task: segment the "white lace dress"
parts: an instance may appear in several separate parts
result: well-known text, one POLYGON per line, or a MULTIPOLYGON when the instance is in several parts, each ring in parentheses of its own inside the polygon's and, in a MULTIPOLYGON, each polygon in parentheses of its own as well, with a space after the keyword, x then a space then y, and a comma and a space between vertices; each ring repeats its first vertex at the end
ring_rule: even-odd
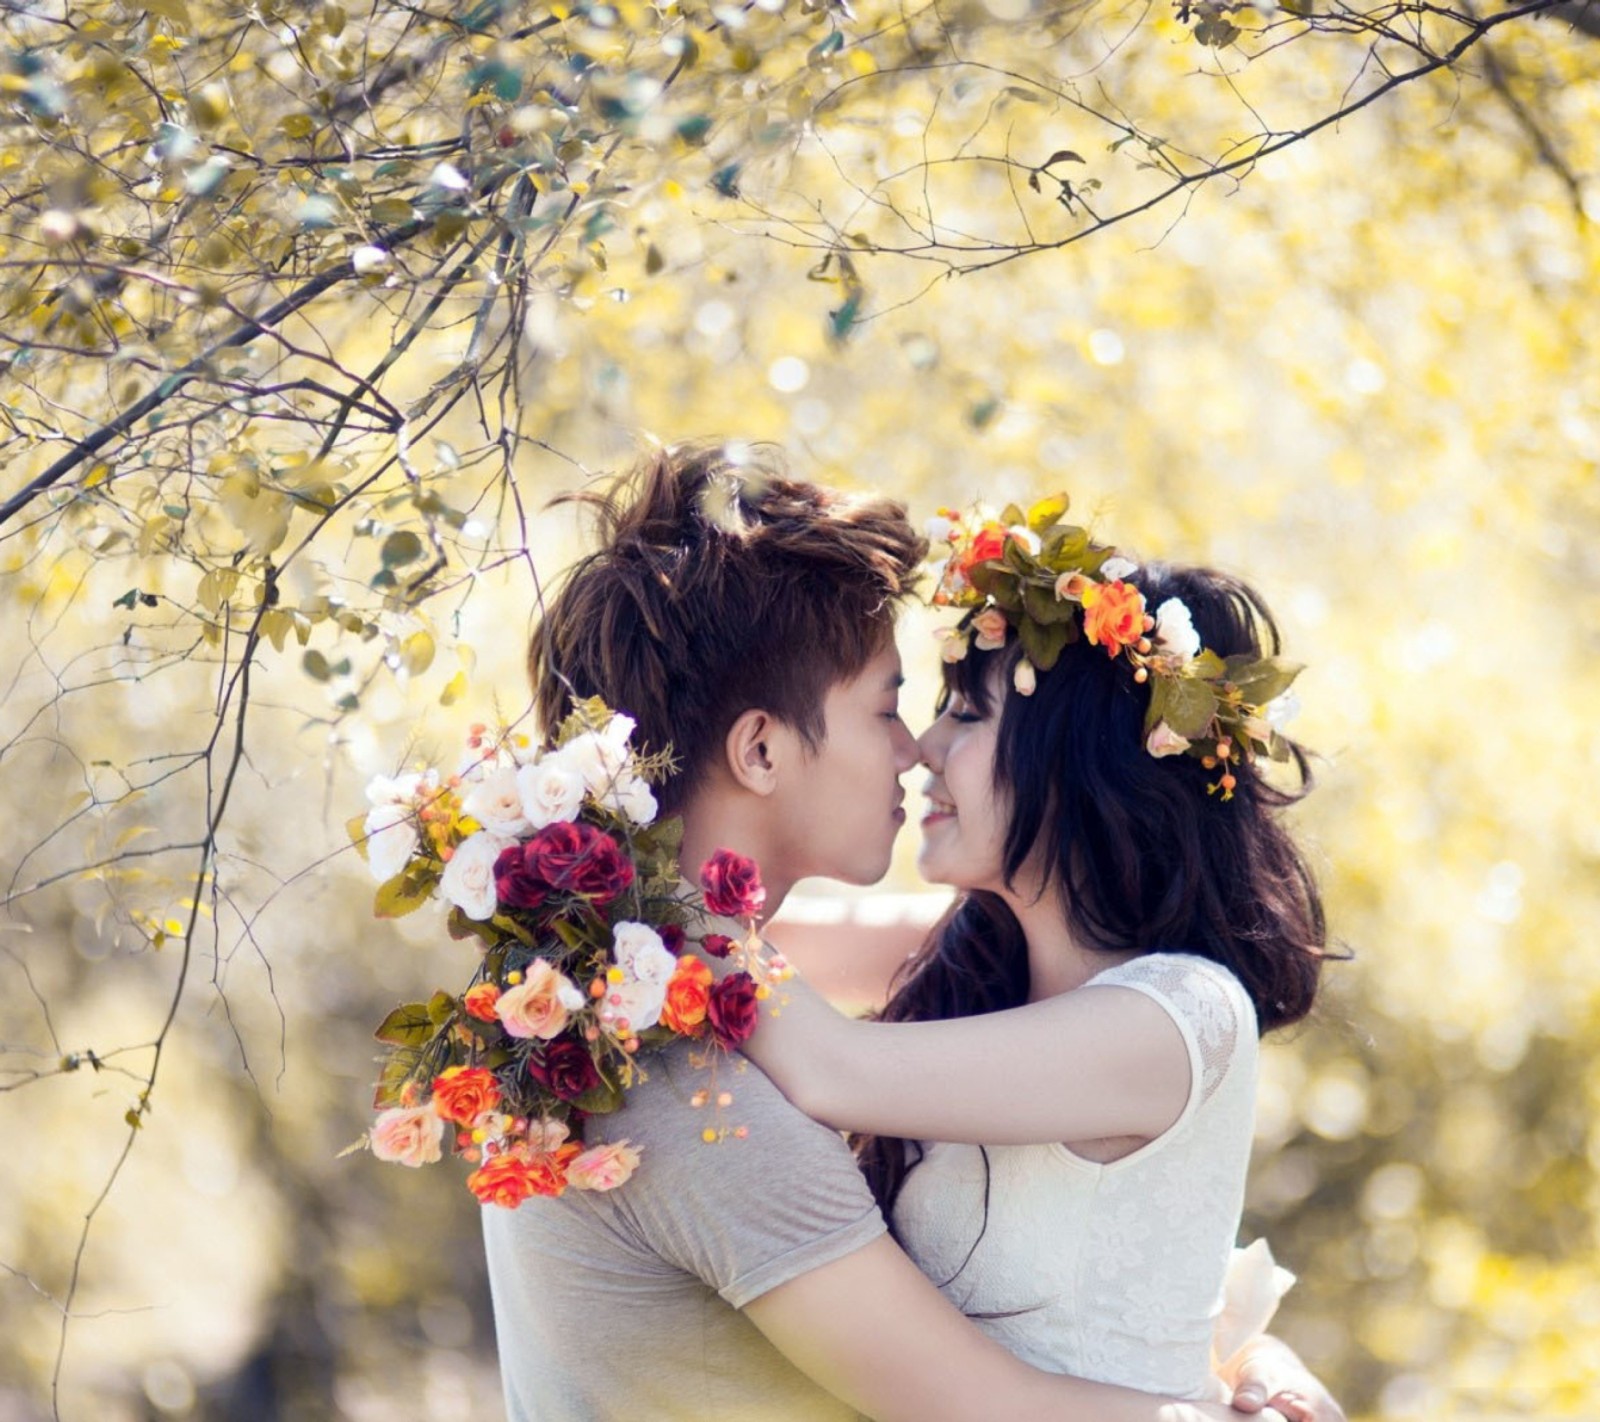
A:
POLYGON ((1222 1307, 1223 1285, 1239 1224, 1253 1131, 1258 1035, 1253 1006, 1238 979, 1218 964, 1190 955, 1157 952, 1099 973, 1091 984, 1134 989, 1157 1001, 1179 1027, 1189 1052, 1191 1090, 1180 1118, 1167 1132, 1121 1160, 1102 1165, 1075 1155, 1062 1145, 1002 1146, 924 1143, 925 1158, 911 1169, 895 1207, 893 1222, 910 1255, 956 1305, 1012 1352, 1041 1369, 1188 1399, 1223 1399, 1211 1368, 1213 1325, 1222 1307))

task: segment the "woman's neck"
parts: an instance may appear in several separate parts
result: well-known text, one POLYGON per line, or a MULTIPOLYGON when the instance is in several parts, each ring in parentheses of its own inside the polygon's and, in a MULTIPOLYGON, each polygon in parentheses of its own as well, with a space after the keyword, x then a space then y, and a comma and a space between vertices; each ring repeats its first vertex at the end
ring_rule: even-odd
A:
POLYGON ((1109 952, 1084 944, 1073 932, 1058 893, 1050 889, 1038 895, 1007 890, 1001 893, 1019 922, 1026 940, 1030 986, 1029 1001, 1039 1001, 1078 988, 1098 973, 1138 955, 1134 951, 1109 952))

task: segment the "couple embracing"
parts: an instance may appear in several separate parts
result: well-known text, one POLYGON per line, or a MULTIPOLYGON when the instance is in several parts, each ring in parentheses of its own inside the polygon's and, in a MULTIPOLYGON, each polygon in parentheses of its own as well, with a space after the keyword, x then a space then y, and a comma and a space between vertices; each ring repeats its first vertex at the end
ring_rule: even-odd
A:
MULTIPOLYGON (((683 864, 727 846, 760 862, 770 916, 801 877, 868 885, 882 877, 906 813, 901 778, 919 767, 925 799, 919 869, 958 895, 876 1021, 848 1020, 796 982, 734 1061, 740 1140, 703 1144, 707 1093, 721 1090, 686 1042, 662 1049, 619 1111, 587 1122, 588 1141, 630 1140, 649 1163, 625 1188, 484 1210, 484 1229, 509 1418, 530 1419, 1137 1419, 1218 1419, 1271 1406, 1294 1422, 1339 1422, 1340 1409, 1284 1345, 1262 1337, 1222 1360, 1213 1337, 1244 1196, 1260 1032, 1302 1018, 1315 994, 1325 933, 1314 887, 1277 814, 1288 801, 1223 734, 1206 760, 1144 730, 1161 656, 1258 659, 1275 650, 1276 629, 1249 588, 1212 570, 1108 561, 1086 546, 1083 575, 1044 617, 1082 619, 1072 638, 1030 622, 1031 596, 980 600, 948 636, 938 719, 916 740, 901 718, 895 618, 928 548, 896 502, 840 495, 700 445, 658 453, 598 501, 600 547, 571 570, 531 640, 530 667, 542 724, 558 726, 572 697, 599 697, 635 718, 642 744, 673 747, 677 770, 659 790, 662 812, 683 817, 683 864)), ((942 596, 974 605, 966 578, 1026 568, 1030 540, 1018 529, 1015 550, 981 549, 941 577, 942 596)), ((1299 762, 1299 752, 1258 719, 1246 735, 1299 762)))

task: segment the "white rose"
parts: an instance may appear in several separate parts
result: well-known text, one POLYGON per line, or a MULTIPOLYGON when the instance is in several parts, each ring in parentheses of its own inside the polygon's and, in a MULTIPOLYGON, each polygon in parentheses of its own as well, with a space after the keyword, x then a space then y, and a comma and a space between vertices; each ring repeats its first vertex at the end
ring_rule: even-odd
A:
POLYGON ((664 987, 676 969, 676 959, 665 947, 660 935, 647 924, 631 921, 617 923, 613 931, 613 949, 616 962, 630 978, 658 984, 664 987))
POLYGON ((648 826, 654 821, 658 810, 657 801, 647 782, 636 776, 628 779, 601 796, 601 802, 609 808, 615 809, 635 825, 648 826))
POLYGON ((370 805, 410 804, 416 799, 424 784, 426 778, 429 782, 429 788, 437 788, 437 772, 430 772, 427 777, 420 773, 410 773, 393 778, 383 775, 376 775, 366 787, 366 794, 370 805))
POLYGON ((1171 728, 1163 719, 1152 730, 1146 742, 1147 752, 1154 757, 1159 758, 1184 753, 1190 746, 1191 742, 1171 728))
POLYGON ((1190 611, 1180 599, 1170 598, 1161 603, 1156 610, 1156 627, 1153 640, 1161 652, 1186 663, 1201 651, 1201 639, 1193 625, 1190 611))
POLYGON ((1105 581, 1114 581, 1124 579, 1138 570, 1137 563, 1120 555, 1113 555, 1105 560, 1099 570, 1099 577, 1105 581))
POLYGON ((627 1034, 634 1034, 657 1024, 665 1002, 666 984, 648 981, 634 981, 619 985, 609 985, 601 1003, 598 1016, 603 1026, 617 1033, 624 1031, 621 1025, 625 1021, 627 1034))
POLYGON ((462 810, 487 831, 506 836, 523 836, 533 828, 524 810, 517 772, 509 768, 496 767, 474 784, 463 799, 462 810))
POLYGON ((583 801, 585 790, 584 779, 576 770, 556 762, 553 756, 547 756, 540 761, 524 766, 515 772, 515 781, 523 813, 532 829, 542 828, 552 823, 574 819, 583 801))
POLYGON ((386 803, 378 805, 369 812, 364 823, 368 867, 377 883, 386 882, 404 869, 418 843, 418 837, 410 806, 402 803, 386 803))
MULTIPOLYGON (((625 743, 626 731, 622 742, 612 738, 608 732, 585 732, 547 756, 541 764, 554 764, 579 775, 589 793, 599 797, 628 774, 629 755, 625 743)), ((613 725, 617 720, 628 722, 626 717, 613 717, 613 725)))
POLYGON ((483 830, 471 835, 456 847, 441 876, 439 893, 471 918, 482 922, 492 917, 497 906, 494 866, 499 854, 515 842, 511 837, 483 830))
POLYGON ((936 515, 927 520, 925 526, 925 533, 929 542, 936 545, 948 542, 949 538, 954 526, 950 519, 942 515, 936 515))

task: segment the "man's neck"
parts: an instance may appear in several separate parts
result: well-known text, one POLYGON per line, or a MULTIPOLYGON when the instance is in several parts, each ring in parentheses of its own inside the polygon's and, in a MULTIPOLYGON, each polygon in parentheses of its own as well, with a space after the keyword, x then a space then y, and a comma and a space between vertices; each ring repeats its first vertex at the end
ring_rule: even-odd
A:
POLYGON ((700 866, 719 848, 726 848, 754 859, 759 866, 766 896, 762 917, 768 920, 776 915, 797 877, 783 864, 764 826, 755 815, 741 812, 744 807, 714 794, 696 798, 682 810, 684 830, 679 859, 681 872, 686 880, 697 884, 700 866))

